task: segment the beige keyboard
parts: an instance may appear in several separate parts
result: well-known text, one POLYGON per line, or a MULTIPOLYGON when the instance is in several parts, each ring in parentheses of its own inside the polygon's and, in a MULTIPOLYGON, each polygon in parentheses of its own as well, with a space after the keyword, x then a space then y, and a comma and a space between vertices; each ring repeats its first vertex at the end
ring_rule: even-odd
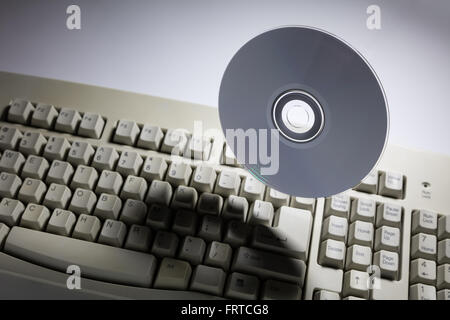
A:
POLYGON ((116 298, 165 299, 450 299, 450 204, 448 200, 450 185, 450 157, 388 146, 378 166, 354 189, 326 199, 310 199, 289 196, 265 186, 237 165, 222 136, 207 134, 220 127, 216 109, 192 104, 79 84, 0 72, 0 283, 0 298, 116 298), (69 290, 67 279, 74 268, 81 272, 81 288, 69 290), (204 136, 193 135, 195 121, 202 121, 204 136))

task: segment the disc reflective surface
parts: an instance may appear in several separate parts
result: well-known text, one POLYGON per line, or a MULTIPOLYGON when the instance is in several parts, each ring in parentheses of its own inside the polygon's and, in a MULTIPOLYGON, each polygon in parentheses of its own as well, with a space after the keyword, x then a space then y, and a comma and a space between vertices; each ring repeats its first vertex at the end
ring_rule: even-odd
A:
POLYGON ((384 150, 388 129, 388 111, 383 89, 371 67, 360 54, 343 41, 324 31, 303 27, 285 27, 266 32, 249 41, 237 52, 228 65, 221 82, 219 97, 219 112, 221 124, 228 143, 240 163, 255 176, 267 185, 287 194, 304 197, 322 197, 336 194, 355 186, 371 171, 384 150), (277 130, 279 152, 270 137, 271 130, 277 130), (245 146, 236 139, 242 139, 244 131, 245 146), (244 148, 246 152, 238 152, 239 147, 244 148), (243 130, 239 136, 237 129, 243 130))

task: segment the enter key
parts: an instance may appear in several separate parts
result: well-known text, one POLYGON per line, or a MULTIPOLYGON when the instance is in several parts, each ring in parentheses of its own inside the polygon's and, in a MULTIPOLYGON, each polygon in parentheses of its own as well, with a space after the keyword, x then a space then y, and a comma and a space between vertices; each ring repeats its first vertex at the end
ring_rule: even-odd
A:
POLYGON ((252 242, 253 247, 284 254, 302 260, 307 260, 313 220, 311 212, 306 210, 283 206, 279 208, 275 216, 274 227, 269 227, 262 225, 255 226, 252 242))

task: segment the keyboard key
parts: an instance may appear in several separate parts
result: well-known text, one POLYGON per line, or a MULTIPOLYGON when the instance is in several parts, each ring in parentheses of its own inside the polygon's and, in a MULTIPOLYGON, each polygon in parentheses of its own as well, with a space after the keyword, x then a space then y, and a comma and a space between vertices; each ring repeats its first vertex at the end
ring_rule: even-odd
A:
POLYGON ((44 198, 43 204, 51 209, 62 208, 60 209, 65 209, 70 199, 72 194, 70 190, 67 186, 59 184, 53 183, 49 187, 46 194, 44 198))
POLYGON ((372 223, 357 220, 350 225, 349 232, 349 239, 348 241, 349 245, 355 244, 359 244, 365 246, 372 247, 373 240, 374 234, 374 228, 372 223))
POLYGON ((154 204, 160 204, 164 206, 169 206, 170 201, 172 197, 172 189, 171 185, 167 182, 165 181, 153 180, 148 191, 145 202, 148 204, 156 203, 154 204))
POLYGON ((56 120, 55 126, 55 130, 68 133, 74 134, 81 120, 81 117, 78 111, 71 109, 66 108, 62 108, 56 120))
POLYGON ((444 289, 437 292, 437 299, 440 300, 450 300, 450 289, 444 289))
POLYGON ((14 150, 18 144, 19 140, 22 138, 22 134, 19 129, 10 127, 2 126, 0 132, 0 150, 8 150, 6 149, 14 150))
POLYGON ((351 222, 353 222, 357 220, 360 220, 372 223, 375 221, 376 206, 376 202, 374 200, 370 199, 366 199, 360 198, 352 202, 350 217, 351 222))
POLYGON ((31 125, 37 127, 48 129, 51 129, 58 116, 58 112, 55 108, 54 106, 47 104, 42 103, 38 103, 34 112, 31 119, 31 125))
POLYGON ((372 194, 374 194, 377 192, 378 178, 378 172, 376 171, 372 171, 363 179, 359 185, 355 187, 356 190, 372 194))
POLYGON ((74 172, 74 170, 71 164, 67 162, 64 161, 54 160, 51 165, 47 175, 46 182, 48 184, 54 183, 68 185, 71 178, 74 172))
POLYGON ((222 221, 219 217, 215 216, 207 215, 202 216, 202 220, 198 234, 198 236, 208 241, 220 241, 222 238, 222 221))
POLYGON ((212 192, 213 190, 217 175, 213 167, 206 165, 201 165, 197 166, 194 172, 193 177, 191 182, 191 186, 198 190, 200 192, 212 192))
POLYGON ((229 244, 223 243, 216 241, 212 241, 209 245, 205 256, 204 263, 208 265, 221 268, 228 271, 231 261, 232 255, 232 249, 229 244))
POLYGON ((387 279, 394 280, 398 280, 399 274, 399 257, 397 252, 393 252, 382 250, 374 253, 373 261, 374 265, 378 266, 380 270, 380 276, 387 279))
POLYGON ((25 157, 20 153, 15 151, 7 150, 6 149, 3 154, 0 161, 0 171, 2 172, 14 174, 19 174, 19 173, 25 162, 25 157))
POLYGON ((147 124, 145 124, 142 130, 137 143, 137 146, 141 148, 149 149, 154 150, 158 150, 161 144, 164 135, 160 127, 147 124))
POLYGON ((438 226, 438 234, 439 240, 445 239, 446 238, 450 238, 450 217, 446 215, 439 217, 438 226))
POLYGON ((117 164, 117 166, 116 170, 120 173, 125 176, 130 175, 137 175, 140 171, 143 161, 142 157, 136 152, 132 151, 126 151, 121 153, 121 155, 117 164))
POLYGON ((134 121, 126 120, 120 120, 117 125, 117 126, 113 140, 117 143, 129 145, 134 145, 138 136, 140 132, 140 130, 138 126, 134 121))
POLYGON ((404 178, 402 174, 393 172, 382 172, 380 176, 379 189, 379 194, 385 196, 392 197, 398 199, 403 198, 403 182, 404 178))
POLYGON ((168 170, 166 178, 166 181, 170 183, 174 186, 184 185, 188 185, 192 171, 192 169, 189 164, 181 162, 172 162, 168 170))
POLYGON ((222 209, 223 203, 223 199, 220 195, 205 192, 200 195, 197 206, 197 212, 200 214, 219 215, 222 209))
POLYGON ((117 220, 122 206, 122 201, 118 196, 104 193, 102 193, 99 197, 98 201, 94 210, 94 214, 101 219, 112 219, 117 220))
POLYGON ((47 190, 46 185, 42 181, 30 178, 26 178, 23 183, 19 191, 18 195, 18 199, 25 203, 37 203, 37 204, 41 202, 47 190))
POLYGON ((433 286, 422 284, 415 284, 409 287, 409 299, 412 300, 436 300, 436 288, 433 286))
POLYGON ((104 119, 99 114, 89 113, 85 113, 78 129, 78 135, 92 138, 97 139, 99 139, 103 130, 105 123, 104 119))
POLYGON ((265 187, 263 183, 262 183, 254 177, 252 176, 247 176, 244 180, 239 195, 246 198, 247 199, 252 202, 258 200, 262 200, 264 195, 265 187))
POLYGON ((97 217, 84 214, 80 214, 80 215, 76 224, 73 231, 73 236, 74 238, 88 241, 93 242, 96 240, 101 228, 101 222, 97 217))
POLYGON ((127 199, 124 204, 120 217, 121 221, 128 225, 141 225, 145 224, 147 213, 147 205, 143 202, 139 200, 127 199))
POLYGON ((141 171, 140 176, 146 179, 151 181, 154 180, 163 180, 164 177, 168 167, 167 163, 163 158, 154 156, 148 156, 145 161, 141 171))
MULTIPOLYGON (((225 219, 235 219, 243 222, 247 221, 248 203, 247 199, 242 197, 231 195, 226 200, 222 212, 222 217, 225 219)), ((266 206, 268 211, 272 210, 272 217, 273 215, 273 207, 267 203, 258 200, 256 201, 260 201, 256 204, 258 205, 256 211, 260 210, 264 211, 264 208, 260 209, 261 206, 266 206)), ((270 211, 269 214, 270 216, 270 211)))
POLYGON ((245 247, 240 247, 237 251, 232 264, 231 270, 254 275, 262 279, 274 279, 296 283, 302 286, 305 278, 306 266, 304 262, 300 260, 258 250, 245 247))
POLYGON ((43 230, 47 222, 50 217, 50 211, 45 207, 40 205, 34 204, 28 204, 23 214, 20 222, 20 226, 32 229, 39 230, 43 230))
POLYGON ((439 264, 450 263, 450 239, 446 239, 441 241, 438 243, 438 258, 437 260, 439 264))
POLYGON ((77 188, 74 192, 74 194, 72 198, 68 209, 78 215, 85 214, 92 214, 94 208, 97 201, 97 197, 93 191, 80 188, 77 188))
POLYGON ((267 280, 264 284, 262 295, 262 300, 300 300, 301 298, 302 292, 301 288, 297 285, 290 283, 283 282, 274 280, 267 280))
POLYGON ((375 239, 375 243, 374 247, 376 251, 381 250, 387 250, 391 251, 400 252, 401 233, 399 229, 386 226, 382 226, 376 230, 375 239))
POLYGON ((60 137, 50 137, 44 149, 44 153, 43 156, 48 160, 64 160, 71 146, 69 142, 66 138, 60 137))
POLYGON ((178 210, 175 215, 174 222, 173 220, 172 230, 178 234, 183 236, 184 235, 194 235, 196 232, 197 220, 197 216, 194 212, 185 210, 178 210))
POLYGON ((275 208, 278 208, 282 206, 288 206, 290 198, 288 194, 283 193, 271 188, 269 188, 266 193, 265 201, 271 202, 275 208))
POLYGON ((19 144, 19 151, 24 154, 27 155, 39 155, 47 142, 47 140, 41 133, 37 132, 34 132, 29 131, 25 132, 19 144))
POLYGON ((259 281, 257 277, 252 276, 236 272, 233 272, 228 278, 225 291, 225 296, 230 299, 249 300, 256 300, 258 297, 259 285, 259 281))
POLYGON ((69 201, 72 196, 72 193, 69 188, 64 185, 60 184, 52 183, 46 192, 43 204, 51 209, 57 209, 55 208, 65 209, 69 201))
POLYGON ((225 170, 221 172, 220 173, 216 184, 214 193, 216 193, 222 196, 227 197, 231 195, 237 195, 241 181, 241 179, 238 174, 238 173, 233 171, 227 170, 225 170))
POLYGON ((340 300, 340 298, 339 293, 334 292, 325 290, 317 290, 314 294, 313 299, 316 300, 340 300))
POLYGON ((345 269, 348 270, 353 269, 363 271, 367 271, 367 269, 372 263, 372 251, 370 247, 369 247, 356 244, 349 247, 347 251, 345 262, 345 269))
POLYGON ((98 194, 102 193, 106 193, 118 195, 123 183, 123 179, 121 175, 119 173, 107 170, 103 170, 101 173, 98 183, 96 187, 95 192, 98 194))
POLYGON ((189 140, 187 144, 186 148, 183 154, 184 157, 200 160, 207 161, 209 158, 210 153, 211 149, 211 142, 209 138, 203 137, 192 136, 189 140))
POLYGON ((0 223, 0 249, 3 249, 3 246, 10 229, 6 224, 0 223))
POLYGON ((146 180, 141 177, 133 176, 134 175, 129 175, 125 181, 122 190, 120 194, 121 198, 126 199, 144 200, 147 190, 148 186, 146 180))
POLYGON ((428 284, 434 286, 436 283, 436 262, 429 260, 419 258, 411 261, 410 268, 410 278, 409 280, 411 284, 420 283, 428 284))
POLYGON ((78 167, 77 167, 71 183, 70 182, 70 187, 73 189, 80 188, 92 190, 97 182, 98 178, 98 174, 96 170, 92 167, 88 167, 84 165, 78 165, 78 167))
POLYGON ((314 216, 314 212, 316 200, 313 198, 295 197, 291 197, 291 202, 290 206, 295 208, 307 210, 311 212, 314 216))
POLYGON ((148 214, 146 220, 146 225, 147 225, 155 229, 163 229, 165 230, 169 228, 172 217, 171 211, 168 207, 159 205, 157 204, 152 204, 148 212, 148 214))
POLYGON ((322 239, 332 239, 346 243, 348 226, 347 218, 344 218, 332 215, 327 218, 323 221, 322 234, 322 239))
POLYGON ((450 289, 450 264, 446 264, 438 266, 437 271, 437 288, 438 290, 445 289, 450 289))
POLYGON ((84 276, 93 279, 120 284, 144 287, 149 287, 152 282, 157 263, 155 257, 151 254, 132 251, 105 245, 83 241, 67 237, 25 229, 24 228, 14 227, 11 231, 5 243, 5 251, 9 254, 43 266, 65 272, 68 265, 74 264, 79 266, 84 276))
POLYGON ((383 225, 399 228, 401 227, 402 217, 402 207, 398 205, 394 204, 385 203, 384 205, 383 203, 378 206, 377 211, 376 223, 376 227, 379 227, 383 225))
POLYGON ((25 207, 23 203, 17 200, 4 197, 0 203, 0 221, 10 227, 17 225, 21 216, 25 209, 25 207))
POLYGON ((354 296, 366 299, 370 298, 369 297, 368 283, 369 277, 369 273, 355 270, 351 270, 344 273, 343 294, 345 296, 354 296))
POLYGON ((226 278, 226 273, 221 269, 203 265, 199 265, 195 267, 194 272, 192 276, 192 281, 190 286, 190 290, 202 292, 213 295, 217 296, 221 296, 223 292, 224 287, 226 278))
POLYGON ((73 164, 74 165, 88 165, 91 161, 94 155, 95 151, 93 147, 88 143, 83 141, 74 141, 68 153, 67 160, 69 162, 73 164))
POLYGON ((150 251, 150 243, 152 235, 151 229, 145 226, 137 225, 132 225, 128 233, 125 244, 124 248, 131 250, 146 252, 150 251))
POLYGON ((228 222, 226 233, 225 232, 224 241, 234 247, 246 246, 249 241, 252 230, 252 227, 246 223, 241 222, 236 220, 232 220, 228 222))
POLYGON ((203 259, 206 249, 206 244, 204 240, 200 238, 190 236, 186 236, 183 241, 180 251, 179 255, 179 259, 185 260, 189 262, 190 264, 195 265, 202 263, 203 259))
POLYGON ((411 258, 422 258, 430 260, 436 260, 437 245, 437 241, 436 236, 423 233, 419 233, 411 238, 411 258))
POLYGON ((412 234, 416 234, 420 232, 432 234, 436 234, 438 222, 438 218, 437 213, 426 210, 414 210, 412 216, 412 234))
POLYGON ((111 246, 122 247, 124 242, 127 231, 127 229, 124 223, 120 221, 110 220, 112 219, 107 219, 104 223, 97 242, 101 243, 111 245, 111 246))
POLYGON ((259 224, 267 226, 272 226, 274 215, 274 209, 271 203, 263 201, 257 200, 250 206, 250 208, 247 222, 254 225, 259 224))
POLYGON ((117 152, 115 148, 109 147, 99 147, 96 152, 93 158, 92 165, 94 167, 99 170, 113 170, 119 158, 119 154, 117 152))
POLYGON ((10 198, 14 198, 18 191, 21 186, 22 182, 20 178, 17 175, 9 173, 4 172, 0 173, 0 196, 3 197, 10 198))
POLYGON ((52 214, 48 223, 46 230, 48 232, 65 236, 69 236, 71 233, 76 221, 76 216, 72 212, 64 210, 59 209, 55 209, 52 214))
POLYGON ((333 239, 329 239, 322 242, 320 246, 319 263, 322 265, 327 266, 338 269, 343 269, 344 266, 346 250, 345 243, 341 241, 331 240, 333 239))
POLYGON ((308 253, 312 229, 313 218, 310 211, 283 206, 276 212, 277 220, 273 228, 260 225, 255 227, 252 240, 252 246, 263 250, 272 251, 306 261, 308 257, 308 253))
POLYGON ((16 123, 26 124, 31 116, 35 109, 35 108, 31 102, 25 100, 19 99, 13 99, 15 100, 11 101, 10 107, 8 113, 8 121, 16 123))
POLYGON ((173 197, 171 204, 171 208, 176 209, 183 209, 192 210, 196 207, 198 196, 197 192, 194 188, 185 186, 178 186, 175 191, 173 197))
POLYGON ((44 158, 31 155, 29 155, 22 169, 22 173, 21 174, 22 178, 27 178, 27 177, 35 179, 42 180, 46 174, 49 168, 49 164, 47 160, 44 158))
POLYGON ((172 155, 180 155, 184 152, 188 139, 188 134, 187 130, 181 129, 169 129, 166 134, 164 138, 163 142, 161 146, 161 152, 168 153, 172 155))
POLYGON ((158 231, 155 237, 151 250, 154 255, 160 258, 169 257, 175 257, 178 245, 179 240, 177 235, 173 233, 164 231, 158 231))
POLYGON ((229 165, 227 166, 232 166, 236 167, 240 165, 237 162, 237 160, 233 152, 229 146, 225 143, 224 146, 222 154, 222 164, 229 165))
POLYGON ((191 267, 187 262, 174 259, 170 258, 164 258, 161 263, 154 285, 155 288, 160 289, 185 290, 188 288, 189 282, 191 275, 192 271, 191 267))
POLYGON ((327 217, 331 215, 339 216, 345 218, 349 217, 348 216, 349 211, 350 207, 350 198, 348 195, 344 194, 339 194, 326 199, 325 204, 324 218, 325 217, 327 217))

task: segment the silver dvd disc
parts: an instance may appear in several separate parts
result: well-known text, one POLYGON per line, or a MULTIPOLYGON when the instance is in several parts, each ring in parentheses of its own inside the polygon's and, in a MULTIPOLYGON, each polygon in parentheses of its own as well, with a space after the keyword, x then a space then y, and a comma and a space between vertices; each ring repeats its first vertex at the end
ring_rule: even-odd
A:
POLYGON ((230 146, 238 161, 253 175, 268 186, 288 194, 303 197, 324 197, 339 193, 355 186, 371 171, 378 161, 385 147, 389 126, 387 102, 381 85, 375 73, 366 60, 346 42, 324 31, 307 27, 284 27, 265 32, 246 43, 234 56, 228 65, 222 79, 219 96, 219 112, 222 129, 230 146), (276 136, 278 143, 273 143, 276 136))

